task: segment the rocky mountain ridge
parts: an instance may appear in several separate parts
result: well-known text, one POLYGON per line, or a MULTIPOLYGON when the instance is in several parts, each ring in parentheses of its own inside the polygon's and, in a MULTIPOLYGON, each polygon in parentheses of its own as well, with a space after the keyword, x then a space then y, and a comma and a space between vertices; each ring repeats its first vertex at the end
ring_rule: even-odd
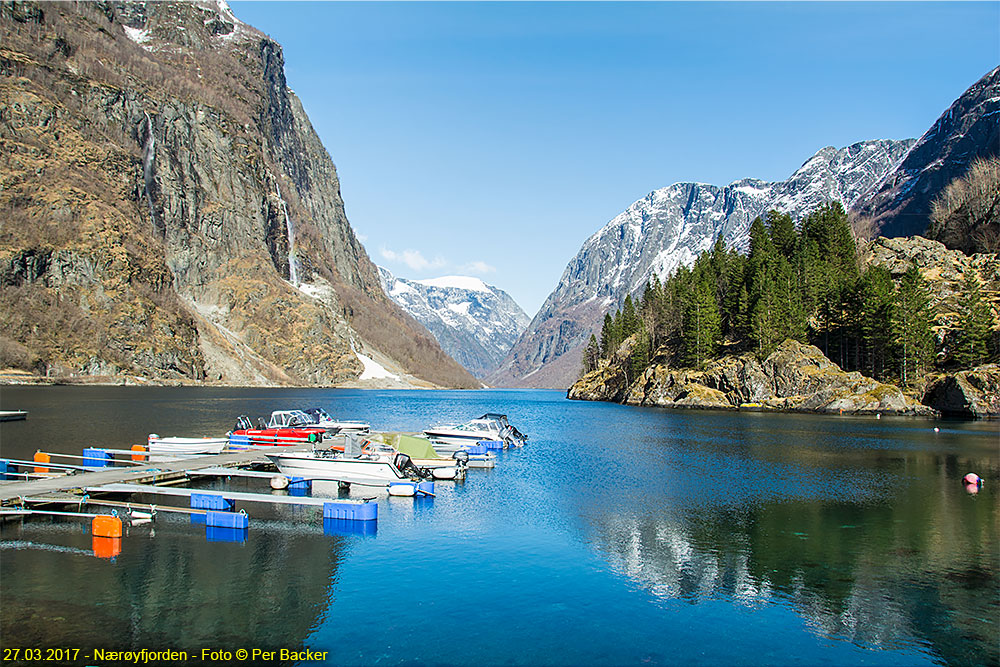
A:
MULTIPOLYGON (((854 204, 854 211, 865 228, 861 232, 868 237, 882 236, 887 237, 926 235, 933 200, 953 179, 963 176, 976 158, 1000 157, 1000 66, 982 77, 950 106, 911 148, 899 165, 854 204)), ((941 240, 949 237, 942 229, 941 240)))
POLYGON ((378 267, 383 288, 388 296, 432 333, 444 351, 478 378, 483 378, 496 368, 531 320, 507 293, 476 278, 454 277, 417 281, 396 277, 386 268, 378 267))
POLYGON ((579 374, 582 349, 591 334, 599 330, 602 316, 629 295, 639 293, 653 274, 663 279, 682 265, 689 265, 720 236, 731 246, 745 248, 751 220, 773 208, 800 218, 827 201, 840 201, 847 208, 895 167, 912 145, 913 140, 895 141, 884 140, 858 143, 841 149, 827 147, 817 152, 786 180, 775 183, 746 178, 723 187, 694 183, 679 183, 653 192, 633 204, 587 240, 566 267, 561 280, 496 373, 487 380, 500 386, 530 386, 567 387, 579 374))
POLYGON ((0 207, 9 212, 0 228, 0 363, 58 374, 122 375, 246 384, 337 384, 357 378, 363 369, 355 351, 379 352, 420 385, 476 386, 477 382, 443 352, 430 335, 384 295, 374 266, 347 221, 334 165, 286 81, 281 46, 235 17, 224 2, 89 3, 6 3, 0 10, 0 97, 7 112, 0 114, 0 207))

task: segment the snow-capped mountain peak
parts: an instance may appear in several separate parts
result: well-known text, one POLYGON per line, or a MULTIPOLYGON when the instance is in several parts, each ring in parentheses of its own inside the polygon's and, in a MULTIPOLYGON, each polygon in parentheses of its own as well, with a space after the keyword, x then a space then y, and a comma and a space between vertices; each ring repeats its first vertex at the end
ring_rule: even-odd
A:
POLYGON ((387 269, 379 267, 382 286, 388 296, 428 329, 445 351, 474 375, 481 378, 493 371, 528 325, 530 319, 509 295, 475 277, 463 276, 449 276, 415 281, 396 277, 387 269))

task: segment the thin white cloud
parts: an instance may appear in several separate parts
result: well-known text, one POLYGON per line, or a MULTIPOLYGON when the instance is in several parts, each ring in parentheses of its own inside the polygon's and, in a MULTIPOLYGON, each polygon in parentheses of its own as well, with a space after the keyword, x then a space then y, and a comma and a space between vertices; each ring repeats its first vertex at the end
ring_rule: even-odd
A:
POLYGON ((470 263, 466 264, 461 267, 461 272, 468 273, 487 274, 496 272, 496 268, 482 261, 475 261, 470 263))
POLYGON ((381 256, 388 261, 404 264, 413 270, 418 271, 442 267, 447 264, 442 258, 437 257, 432 260, 427 260, 420 251, 412 249, 406 249, 401 252, 396 252, 383 246, 380 250, 381 256))

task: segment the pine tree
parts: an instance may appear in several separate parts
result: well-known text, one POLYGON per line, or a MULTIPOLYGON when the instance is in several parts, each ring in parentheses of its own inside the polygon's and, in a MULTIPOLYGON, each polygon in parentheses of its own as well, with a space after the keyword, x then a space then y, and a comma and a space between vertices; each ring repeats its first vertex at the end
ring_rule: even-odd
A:
POLYGON ((649 337, 646 331, 640 327, 638 333, 637 341, 633 348, 628 361, 632 381, 638 378, 645 370, 649 364, 650 349, 649 342, 649 337))
POLYGON ((971 368, 985 363, 988 355, 988 349, 993 323, 992 311, 983 297, 979 279, 971 271, 965 274, 959 299, 959 327, 956 333, 956 346, 952 357, 964 368, 971 368))
POLYGON ((894 341, 894 354, 900 378, 904 385, 914 384, 928 369, 933 359, 934 347, 934 337, 931 325, 930 299, 923 284, 923 280, 915 266, 911 266, 901 279, 895 295, 892 311, 892 330, 894 341))
POLYGON ((636 332, 639 328, 639 318, 633 302, 630 295, 626 295, 622 310, 621 325, 621 340, 623 341, 636 332))
POLYGON ((601 356, 601 352, 600 347, 594 334, 591 335, 583 355, 583 372, 588 373, 594 370, 598 367, 598 362, 601 356))
POLYGON ((779 256, 760 218, 756 218, 751 225, 750 234, 750 251, 747 262, 748 309, 747 314, 748 336, 761 358, 770 353, 778 343, 785 327, 784 311, 779 292, 780 286, 776 283, 779 256))
POLYGON ((797 244, 797 235, 794 222, 790 215, 780 213, 777 211, 773 210, 768 212, 767 217, 767 226, 770 238, 777 252, 787 259, 791 259, 797 244))
POLYGON ((891 275, 887 269, 873 266, 867 270, 859 284, 857 312, 859 351, 858 367, 871 377, 878 379, 886 379, 889 359, 888 353, 892 339, 893 286, 891 275))
POLYGON ((616 310, 612 323, 612 343, 611 352, 613 355, 625 338, 623 334, 623 316, 621 310, 616 310))
POLYGON ((610 313, 606 313, 604 319, 601 332, 600 347, 600 354, 601 358, 608 358, 614 348, 614 326, 612 317, 610 313))
POLYGON ((694 285, 694 291, 689 297, 685 310, 683 337, 685 363, 698 368, 717 354, 720 340, 720 327, 718 307, 711 284, 706 281, 700 281, 694 285))

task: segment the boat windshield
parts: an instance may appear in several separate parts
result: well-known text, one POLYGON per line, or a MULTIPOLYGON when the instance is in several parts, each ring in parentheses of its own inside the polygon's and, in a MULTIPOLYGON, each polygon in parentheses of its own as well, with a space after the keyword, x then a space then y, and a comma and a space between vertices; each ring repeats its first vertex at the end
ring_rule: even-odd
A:
POLYGON ((305 410, 313 419, 317 423, 325 421, 335 421, 334 419, 325 409, 317 407, 318 408, 312 408, 305 410))
POLYGON ((316 423, 310 416, 303 412, 298 410, 292 410, 290 411, 278 411, 272 412, 268 425, 269 428, 303 426, 316 423))
POLYGON ((482 420, 474 420, 467 423, 456 427, 456 430, 469 431, 491 431, 498 430, 493 428, 493 422, 482 420))

